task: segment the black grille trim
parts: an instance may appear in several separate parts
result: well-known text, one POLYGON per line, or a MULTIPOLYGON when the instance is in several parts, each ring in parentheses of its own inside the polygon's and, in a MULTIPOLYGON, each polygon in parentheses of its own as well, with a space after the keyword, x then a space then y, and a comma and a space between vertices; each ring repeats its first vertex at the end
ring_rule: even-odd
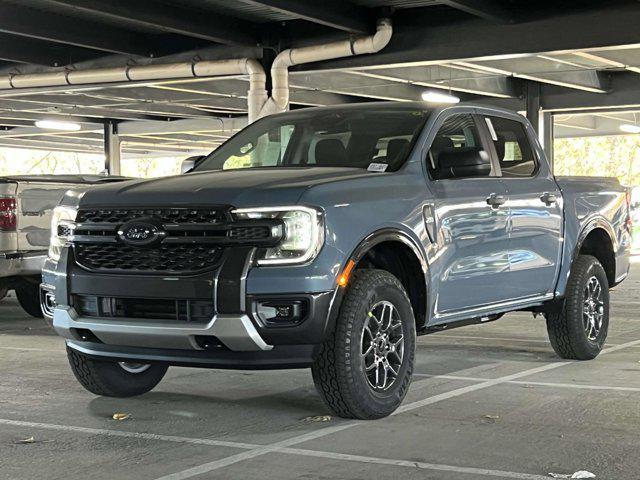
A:
POLYGON ((81 316, 96 318, 126 318, 162 321, 169 321, 199 323, 208 323, 214 317, 215 309, 213 300, 191 299, 158 299, 111 297, 84 295, 73 295, 73 306, 81 316))
POLYGON ((230 207, 204 208, 159 208, 83 209, 78 212, 76 225, 70 238, 77 265, 90 271, 110 273, 161 274, 194 274, 214 269, 219 265, 225 247, 235 246, 272 247, 280 242, 284 233, 283 220, 276 219, 234 220, 230 207), (120 237, 119 231, 123 224, 136 220, 153 223, 161 229, 162 235, 157 242, 149 245, 134 245, 120 237))
POLYGON ((88 270, 95 271, 105 271, 111 273, 194 274, 213 269, 219 265, 223 251, 221 248, 192 245, 161 245, 157 248, 143 248, 129 246, 115 243, 81 244, 73 245, 74 256, 78 265, 88 270))
POLYGON ((210 208, 107 208, 85 209, 79 211, 76 218, 77 223, 92 223, 115 224, 119 225, 137 219, 151 217, 157 218, 163 223, 173 224, 180 223, 188 224, 211 223, 218 223, 231 220, 231 207, 212 207, 210 208))

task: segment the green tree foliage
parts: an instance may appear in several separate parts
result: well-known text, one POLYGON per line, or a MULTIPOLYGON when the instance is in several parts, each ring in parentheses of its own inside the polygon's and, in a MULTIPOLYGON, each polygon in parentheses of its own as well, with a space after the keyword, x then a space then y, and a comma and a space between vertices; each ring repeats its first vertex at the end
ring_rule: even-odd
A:
POLYGON ((613 176, 618 178, 622 184, 629 186, 640 186, 640 135, 618 135, 616 136, 605 136, 570 138, 556 139, 554 143, 554 174, 559 175, 584 176, 613 176))
MULTIPOLYGON (((73 152, 34 150, 10 148, 0 148, 0 176, 7 175, 38 174, 99 174, 105 169, 104 155, 73 152)), ((122 175, 133 177, 152 177, 174 175, 179 174, 182 157, 142 157, 138 158, 122 158, 122 175)))

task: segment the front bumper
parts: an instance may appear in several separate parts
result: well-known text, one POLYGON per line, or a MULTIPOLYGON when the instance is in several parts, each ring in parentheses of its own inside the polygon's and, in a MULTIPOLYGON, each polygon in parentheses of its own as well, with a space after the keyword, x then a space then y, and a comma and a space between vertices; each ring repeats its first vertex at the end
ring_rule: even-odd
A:
MULTIPOLYGON (((67 340, 68 347, 97 358, 142 361, 216 368, 281 368, 304 367, 310 364, 315 346, 323 342, 331 328, 338 291, 309 293, 305 292, 261 295, 255 291, 248 295, 246 285, 248 271, 252 264, 252 251, 238 249, 233 255, 229 255, 217 271, 190 277, 173 277, 101 274, 89 272, 76 265, 71 250, 65 247, 59 263, 48 261, 43 271, 43 289, 55 296, 55 306, 51 313, 51 321, 56 332, 67 340), (205 322, 170 321, 166 319, 87 316, 73 303, 78 295, 92 295, 112 297, 136 297, 163 300, 214 297, 215 314, 205 322), (304 320, 294 325, 268 325, 262 321, 255 307, 260 300, 289 299, 303 299, 307 308, 304 320)), ((293 284, 297 287, 305 286, 302 278, 293 284)))
POLYGON ((246 352, 221 351, 214 354, 208 351, 172 349, 162 349, 143 347, 121 347, 85 342, 67 340, 67 347, 95 359, 136 363, 145 363, 192 367, 249 370, 278 369, 307 368, 312 364, 316 347, 312 345, 288 345, 276 346, 268 351, 246 352))
POLYGON ((231 315, 217 314, 209 323, 201 325, 185 325, 185 322, 177 323, 158 322, 152 321, 144 322, 134 319, 126 318, 108 319, 80 317, 72 307, 55 307, 53 315, 53 327, 59 335, 70 340, 81 341, 86 335, 87 330, 105 344, 114 346, 133 347, 149 347, 167 349, 197 350, 202 349, 198 342, 199 337, 215 337, 231 351, 269 351, 274 347, 266 343, 258 332, 248 316, 243 314, 231 315))

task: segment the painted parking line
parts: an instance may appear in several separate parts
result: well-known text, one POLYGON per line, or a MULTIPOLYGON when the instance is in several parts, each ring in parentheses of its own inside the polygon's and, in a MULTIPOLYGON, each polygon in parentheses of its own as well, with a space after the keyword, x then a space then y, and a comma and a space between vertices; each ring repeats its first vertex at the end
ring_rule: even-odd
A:
POLYGON ((535 343, 541 343, 549 345, 549 340, 535 339, 511 338, 495 336, 491 336, 461 335, 456 335, 437 333, 433 333, 420 338, 427 340, 440 338, 444 338, 464 340, 481 340, 504 341, 514 342, 535 343))
POLYGON ((19 351, 26 351, 47 352, 51 352, 60 353, 64 352, 64 349, 47 349, 31 347, 18 347, 0 346, 0 350, 19 351))
MULTIPOLYGON (((555 388, 584 389, 582 390, 605 390, 631 392, 640 392, 640 387, 626 387, 599 385, 592 385, 568 383, 545 382, 525 381, 519 381, 515 380, 504 383, 519 385, 530 386, 543 386, 555 388)), ((414 376, 420 378, 420 377, 449 380, 475 382, 480 383, 486 381, 486 378, 473 377, 450 375, 438 375, 414 373, 414 376)))
POLYGON ((347 454, 328 452, 315 451, 302 449, 284 448, 277 453, 281 453, 312 457, 345 461, 357 462, 377 465, 381 465, 448 472, 468 474, 472 475, 527 480, 549 480, 549 476, 515 472, 472 467, 456 466, 423 462, 381 458, 347 454))
MULTIPOLYGON (((528 480, 537 480, 548 479, 548 477, 516 472, 469 467, 394 459, 370 457, 314 450, 281 447, 276 451, 279 453, 302 456, 364 463, 459 473, 465 473, 477 475, 528 480)), ((252 451, 263 448, 263 446, 255 444, 207 439, 164 435, 82 427, 11 420, 7 419, 0 419, 0 425, 4 425, 76 433, 83 433, 93 435, 101 435, 110 437, 129 438, 160 441, 191 445, 199 445, 234 448, 252 451)), ((307 440, 311 440, 315 437, 310 435, 307 440)))
MULTIPOLYGON (((158 478, 157 480, 184 480, 273 452, 309 441, 311 439, 318 439, 366 423, 353 421, 337 426, 324 428, 315 432, 294 437, 290 439, 241 453, 158 478)), ((396 415, 472 392, 485 389, 527 376, 555 369, 564 366, 573 364, 575 362, 554 362, 517 373, 485 381, 481 383, 460 388, 401 406, 393 415, 396 415)), ((601 355, 617 351, 640 344, 640 340, 630 342, 607 348, 601 352, 601 355)))
POLYGON ((252 450, 260 447, 262 445, 211 439, 193 438, 158 434, 94 428, 66 425, 32 422, 7 419, 0 418, 0 425, 4 425, 64 432, 81 433, 93 435, 99 435, 111 437, 130 438, 177 443, 221 447, 226 447, 252 450))
MULTIPOLYGON (((537 339, 531 339, 517 338, 494 336, 459 335, 444 334, 438 333, 433 333, 421 338, 427 340, 441 338, 446 338, 462 340, 476 340, 499 341, 511 342, 530 343, 538 343, 550 346, 549 340, 537 339)), ((614 346, 618 344, 607 344, 610 346, 614 346)))

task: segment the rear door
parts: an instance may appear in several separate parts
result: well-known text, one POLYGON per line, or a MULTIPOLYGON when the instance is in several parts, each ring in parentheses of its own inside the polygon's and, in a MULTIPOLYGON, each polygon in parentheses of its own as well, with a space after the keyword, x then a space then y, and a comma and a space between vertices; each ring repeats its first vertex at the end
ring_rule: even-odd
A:
POLYGON ((433 205, 425 205, 425 221, 435 237, 430 247, 434 252, 430 257, 430 268, 433 317, 435 323, 460 315, 472 309, 500 302, 508 298, 504 288, 495 288, 508 282, 508 209, 504 205, 506 201, 506 189, 498 177, 488 151, 488 145, 481 135, 475 117, 469 113, 450 114, 437 127, 437 133, 427 153, 425 160, 434 201, 433 205))
POLYGON ((510 211, 509 232, 509 263, 510 267, 509 280, 502 287, 512 299, 543 295, 553 292, 560 261, 562 232, 562 197, 538 144, 529 140, 535 136, 533 129, 527 134, 528 125, 514 116, 485 115, 482 122, 491 141, 491 151, 500 169, 502 181, 507 190, 508 201, 505 205, 510 211))

